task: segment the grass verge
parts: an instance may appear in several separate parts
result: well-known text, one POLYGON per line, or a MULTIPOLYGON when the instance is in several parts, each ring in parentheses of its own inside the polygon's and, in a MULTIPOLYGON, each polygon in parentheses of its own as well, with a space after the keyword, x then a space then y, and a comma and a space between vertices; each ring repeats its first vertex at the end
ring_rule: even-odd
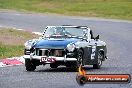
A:
POLYGON ((42 12, 42 13, 44 12, 61 14, 70 15, 88 16, 95 17, 115 18, 119 19, 123 19, 132 20, 132 0, 0 0, 0 8, 3 9, 13 9, 21 11, 27 11, 42 12))
POLYGON ((29 32, 16 30, 12 29, 8 29, 2 28, 0 30, 0 59, 3 59, 9 57, 14 57, 23 55, 24 46, 24 42, 25 42, 30 39, 37 38, 40 36, 33 34, 29 32))
POLYGON ((0 59, 8 58, 13 57, 22 56, 23 55, 23 51, 24 47, 23 45, 8 45, 0 44, 0 59))

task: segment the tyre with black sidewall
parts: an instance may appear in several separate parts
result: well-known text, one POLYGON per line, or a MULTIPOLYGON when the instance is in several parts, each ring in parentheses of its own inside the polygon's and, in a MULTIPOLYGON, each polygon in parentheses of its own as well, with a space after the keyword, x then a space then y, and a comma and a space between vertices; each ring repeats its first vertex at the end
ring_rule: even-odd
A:
POLYGON ((79 66, 83 65, 83 51, 81 49, 78 51, 77 60, 77 61, 72 63, 72 69, 75 69, 73 70, 78 71, 79 66))
POLYGON ((28 59, 25 59, 25 66, 27 71, 34 71, 36 69, 36 65, 34 64, 32 60, 28 59))
POLYGON ((97 64, 94 64, 93 67, 95 69, 100 69, 102 65, 102 60, 104 55, 100 52, 98 52, 98 59, 97 57, 98 61, 97 59, 97 64))

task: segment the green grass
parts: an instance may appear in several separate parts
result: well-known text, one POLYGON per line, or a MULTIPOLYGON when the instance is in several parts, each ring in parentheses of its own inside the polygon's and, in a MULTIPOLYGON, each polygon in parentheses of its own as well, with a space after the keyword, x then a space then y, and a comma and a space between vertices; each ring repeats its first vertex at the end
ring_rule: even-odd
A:
POLYGON ((27 40, 35 38, 39 38, 39 36, 26 31, 23 31, 11 29, 0 28, 0 59, 8 58, 9 57, 13 57, 25 55, 23 53, 24 48, 24 44, 27 40))
POLYGON ((46 13, 44 12, 53 13, 69 15, 88 16, 93 17, 99 17, 112 18, 123 19, 132 20, 132 0, 0 0, 0 8, 3 9, 13 9, 21 11, 28 11, 39 12, 46 13))
POLYGON ((23 51, 24 47, 23 45, 8 45, 0 44, 0 58, 3 59, 8 57, 21 56, 23 55, 23 51))

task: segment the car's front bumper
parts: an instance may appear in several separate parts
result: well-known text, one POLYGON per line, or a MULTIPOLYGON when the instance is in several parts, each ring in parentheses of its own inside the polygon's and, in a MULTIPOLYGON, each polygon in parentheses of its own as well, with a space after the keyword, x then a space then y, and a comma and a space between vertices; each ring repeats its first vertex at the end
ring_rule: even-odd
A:
MULTIPOLYGON (((75 58, 68 58, 64 56, 65 57, 61 57, 49 56, 50 57, 44 56, 35 56, 37 55, 33 56, 29 55, 24 55, 24 59, 31 59, 40 60, 41 63, 41 59, 44 57, 50 58, 54 58, 56 62, 57 61, 65 61, 63 62, 70 61, 77 61, 77 59, 75 58)), ((53 63, 51 62, 45 61, 47 62, 44 63, 53 63)))

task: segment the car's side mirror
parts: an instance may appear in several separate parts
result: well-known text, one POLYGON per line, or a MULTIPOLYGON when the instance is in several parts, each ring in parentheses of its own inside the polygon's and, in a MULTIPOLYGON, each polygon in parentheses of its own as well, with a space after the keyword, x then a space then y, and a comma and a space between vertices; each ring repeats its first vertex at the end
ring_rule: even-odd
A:
POLYGON ((96 38, 95 36, 95 40, 98 40, 99 39, 99 35, 98 34, 96 38))

